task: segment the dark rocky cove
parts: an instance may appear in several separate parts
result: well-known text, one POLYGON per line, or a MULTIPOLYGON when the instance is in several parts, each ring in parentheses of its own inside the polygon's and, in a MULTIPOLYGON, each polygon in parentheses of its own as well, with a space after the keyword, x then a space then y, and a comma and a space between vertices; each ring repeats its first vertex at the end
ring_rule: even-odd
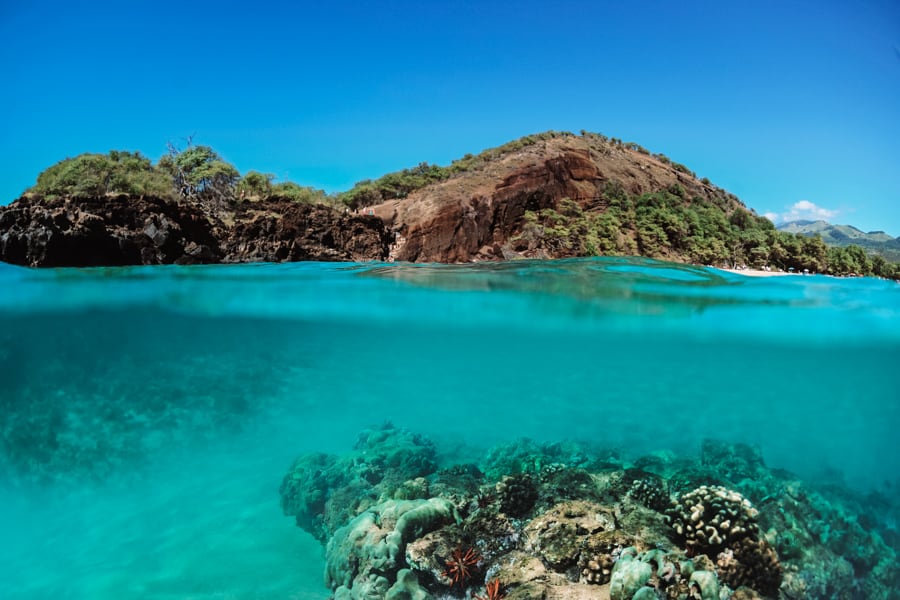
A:
POLYGON ((0 261, 30 267, 69 267, 302 261, 357 261, 386 259, 392 236, 378 217, 344 213, 326 206, 306 204, 276 199, 237 205, 233 210, 213 214, 196 205, 153 197, 118 195, 110 197, 38 199, 23 197, 0 209, 0 261))

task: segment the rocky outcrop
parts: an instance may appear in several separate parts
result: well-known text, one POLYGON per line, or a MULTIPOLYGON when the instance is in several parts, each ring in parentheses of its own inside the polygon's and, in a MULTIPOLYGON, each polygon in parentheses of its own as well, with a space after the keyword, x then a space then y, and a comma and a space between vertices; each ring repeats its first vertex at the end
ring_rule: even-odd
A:
POLYGON ((370 209, 399 235, 391 257, 406 261, 453 263, 510 258, 517 255, 511 242, 523 229, 525 212, 557 207, 563 198, 573 199, 586 211, 605 210, 604 190, 609 183, 615 183, 631 195, 659 191, 675 185, 682 186, 688 198, 695 196, 724 203, 725 193, 699 180, 662 159, 619 144, 583 136, 563 135, 552 139, 543 140, 489 162, 481 168, 461 174, 411 193, 406 198, 384 202, 370 209))
POLYGON ((23 198, 0 210, 0 260, 14 264, 38 267, 85 266, 109 266, 170 263, 187 264, 217 262, 219 255, 218 242, 213 233, 213 225, 198 209, 153 198, 120 196, 109 198, 40 200, 23 198))
POLYGON ((243 204, 234 217, 235 223, 227 232, 223 246, 224 262, 343 261, 385 260, 392 237, 377 217, 341 213, 330 208, 287 201, 276 201, 263 204, 243 204))
POLYGON ((96 266, 309 260, 332 261, 380 260, 387 258, 389 234, 380 220, 374 217, 347 215, 327 207, 279 201, 241 205, 233 215, 225 215, 233 226, 205 213, 197 206, 149 197, 123 196, 101 198, 37 199, 24 197, 0 209, 0 261, 33 267, 96 266))
POLYGON ((436 262, 464 262, 476 257, 491 258, 502 258, 501 247, 517 230, 526 211, 554 207, 561 198, 593 195, 595 183, 600 180, 600 174, 587 152, 574 149, 512 171, 495 184, 491 190, 479 190, 470 195, 460 197, 448 192, 452 185, 452 181, 422 192, 424 207, 416 206, 411 210, 403 210, 400 225, 406 229, 406 242, 396 257, 401 260, 436 262))

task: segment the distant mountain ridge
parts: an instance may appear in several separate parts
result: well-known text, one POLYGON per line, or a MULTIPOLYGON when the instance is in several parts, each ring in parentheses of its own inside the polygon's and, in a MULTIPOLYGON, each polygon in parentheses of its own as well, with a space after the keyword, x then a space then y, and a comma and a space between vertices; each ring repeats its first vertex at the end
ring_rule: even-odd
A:
POLYGON ((835 225, 822 220, 797 220, 778 225, 777 230, 810 237, 818 234, 827 245, 841 247, 856 245, 861 247, 873 254, 879 255, 892 262, 900 261, 900 237, 895 238, 882 231, 865 232, 851 225, 835 225))

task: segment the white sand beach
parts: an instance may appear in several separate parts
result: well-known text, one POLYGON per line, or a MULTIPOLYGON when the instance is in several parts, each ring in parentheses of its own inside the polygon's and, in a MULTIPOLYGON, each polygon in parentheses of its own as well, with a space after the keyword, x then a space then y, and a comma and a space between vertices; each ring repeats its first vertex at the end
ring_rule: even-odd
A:
POLYGON ((754 277, 768 277, 792 275, 798 273, 792 273, 781 271, 769 271, 757 269, 741 269, 719 268, 719 270, 742 275, 754 277))

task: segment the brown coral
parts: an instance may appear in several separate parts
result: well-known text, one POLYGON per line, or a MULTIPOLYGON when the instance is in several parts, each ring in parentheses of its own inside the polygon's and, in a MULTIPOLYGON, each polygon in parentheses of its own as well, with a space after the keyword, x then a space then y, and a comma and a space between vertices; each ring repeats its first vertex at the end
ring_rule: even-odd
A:
POLYGON ((582 555, 581 576, 582 581, 589 584, 594 584, 601 585, 609 582, 611 574, 615 561, 611 554, 597 554, 582 555))
POLYGON ((774 548, 763 539, 756 540, 749 538, 744 538, 734 543, 719 554, 717 560, 718 573, 721 579, 733 588, 745 586, 768 596, 777 595, 783 576, 783 570, 774 548))
POLYGON ((758 511, 738 492, 719 486, 703 486, 681 495, 673 502, 668 514, 668 519, 677 536, 684 541, 686 549, 690 555, 707 553, 713 556, 736 541, 748 537, 756 538, 758 531, 757 523, 758 511))

